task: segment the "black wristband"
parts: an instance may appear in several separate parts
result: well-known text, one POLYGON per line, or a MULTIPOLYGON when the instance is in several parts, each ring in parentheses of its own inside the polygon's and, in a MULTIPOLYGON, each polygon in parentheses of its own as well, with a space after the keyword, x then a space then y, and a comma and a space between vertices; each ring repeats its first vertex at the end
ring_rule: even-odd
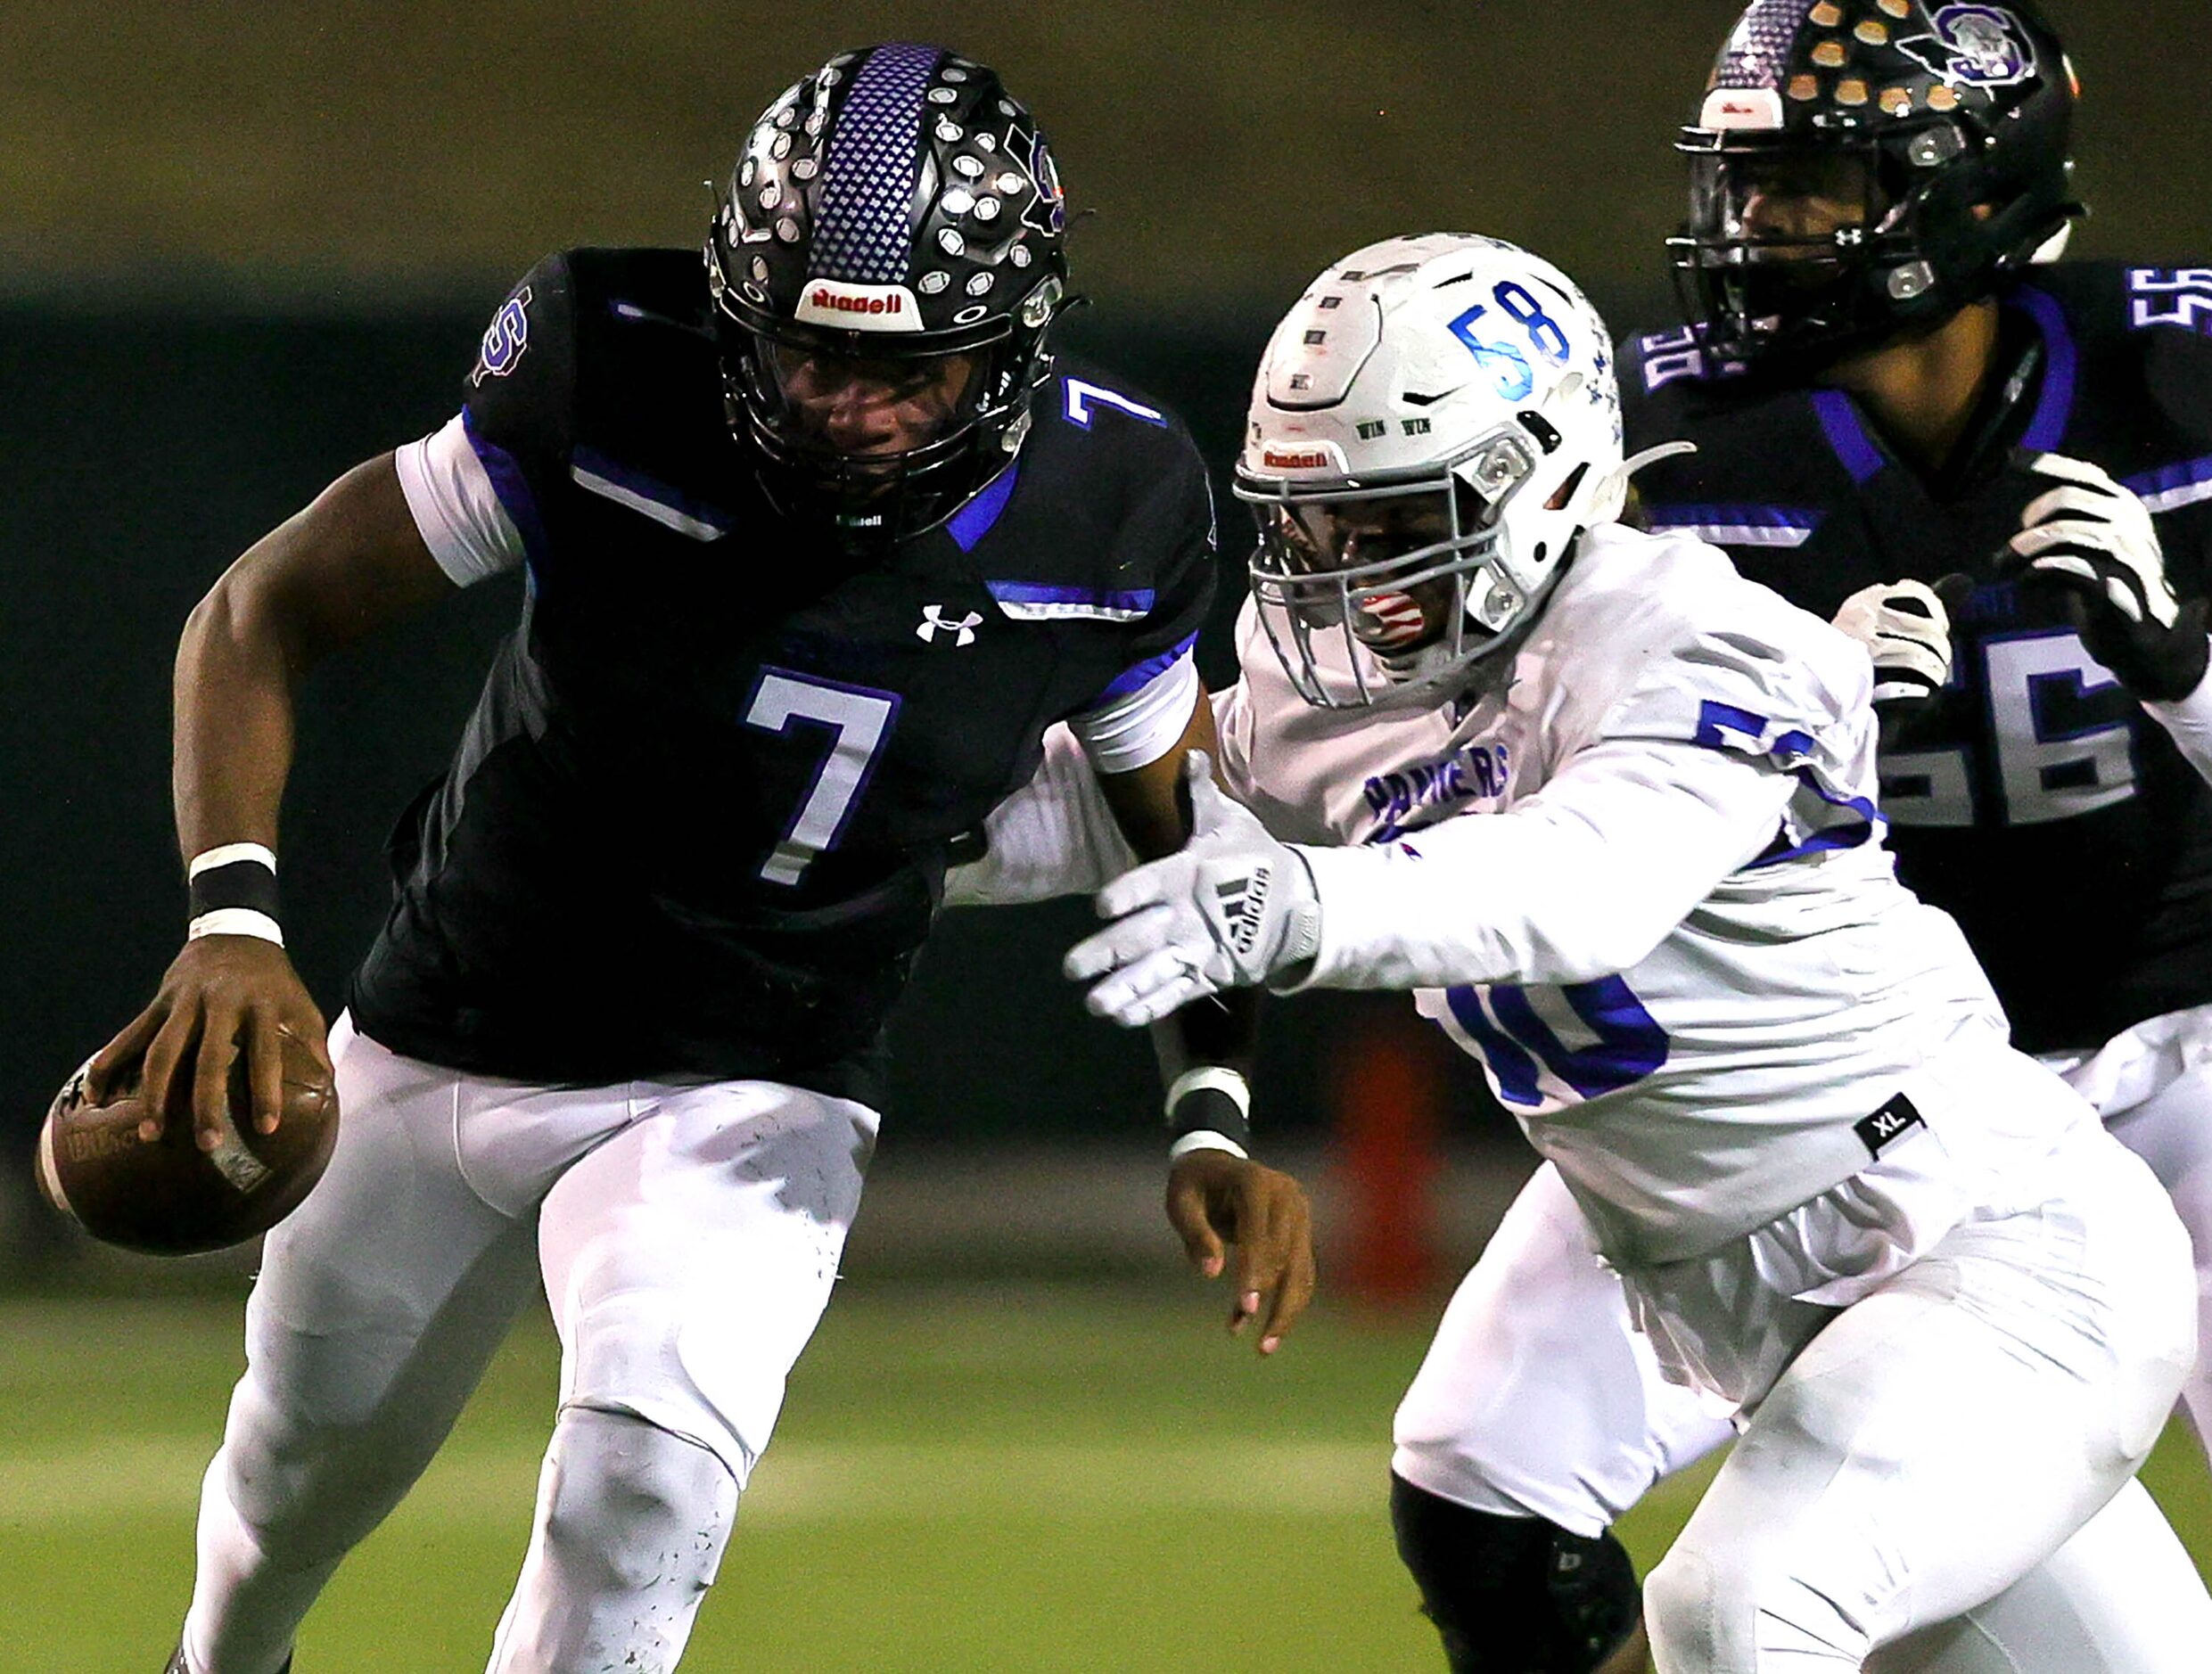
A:
POLYGON ((1224 1067, 1209 1064, 1184 1073, 1169 1090, 1166 1114, 1172 1139, 1171 1154, 1180 1154, 1183 1140, 1200 1134, 1218 1136, 1242 1153, 1249 1155, 1252 1134, 1247 1112, 1249 1095, 1241 1075, 1224 1067))
POLYGON ((275 870, 257 858, 241 858, 202 869, 188 882, 189 916, 195 919, 215 911, 235 908, 259 913, 274 920, 280 917, 277 882, 275 870))

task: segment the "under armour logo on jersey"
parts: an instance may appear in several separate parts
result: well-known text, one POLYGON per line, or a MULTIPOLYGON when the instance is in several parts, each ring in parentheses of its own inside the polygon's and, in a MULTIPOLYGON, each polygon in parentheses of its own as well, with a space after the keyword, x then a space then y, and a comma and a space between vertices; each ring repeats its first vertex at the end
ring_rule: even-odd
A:
POLYGON ((941 633, 953 636, 955 647, 965 647, 974 644, 976 638, 975 629, 983 620, 979 613, 969 611, 958 620, 948 619, 943 605, 930 604, 924 607, 924 620, 916 630, 917 636, 927 644, 933 644, 941 633))
POLYGON ((1262 866, 1244 878, 1230 880, 1216 886, 1217 899, 1231 947, 1239 956, 1250 954, 1257 937, 1270 887, 1270 869, 1262 866))

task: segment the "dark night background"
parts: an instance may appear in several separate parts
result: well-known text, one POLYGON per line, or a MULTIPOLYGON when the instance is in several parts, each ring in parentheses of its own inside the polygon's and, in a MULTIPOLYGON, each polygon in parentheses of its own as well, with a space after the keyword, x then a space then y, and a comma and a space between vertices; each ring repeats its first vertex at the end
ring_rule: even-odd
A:
MULTIPOLYGON (((1372 238, 1445 226, 1515 237, 1577 273, 1619 330, 1672 318, 1657 242, 1675 219, 1681 174, 1669 144, 1736 9, 1725 0, 1464 0, 1453 4, 846 4, 761 12, 688 0, 615 5, 137 3, 16 17, 0 80, 0 1141, 20 1160, 54 1085, 148 997, 183 928, 183 895, 167 800, 168 669, 190 604, 234 554, 350 464, 434 427, 449 414, 489 309, 542 250, 569 243, 695 242, 716 176, 759 107, 829 51, 885 36, 944 40, 997 65, 1051 135, 1081 226, 1073 258, 1091 302, 1065 336, 1183 411, 1220 470, 1232 455, 1251 365, 1275 316, 1324 262, 1372 238)), ((1052 967, 1086 909, 1061 907, 949 919, 898 1023, 900 1068, 886 1143, 1120 1138, 1153 1120, 1155 1087, 1145 1046, 1086 1021, 1052 967)), ((327 1005, 383 910, 382 834, 415 787, 439 769, 515 599, 496 585, 317 675, 308 695, 283 844, 288 929, 300 965, 327 1005)), ((2169 71, 2202 53, 2201 4, 2061 0, 2051 8, 2085 77, 2081 188, 2097 209, 2076 250, 2173 260, 2203 252, 2204 148, 2195 78, 2169 71)), ((1277 1015, 1262 1092, 1265 1122, 1312 1136, 1330 1119, 1328 1066, 1387 1003, 1325 998, 1277 1015)), ((1223 625, 1235 604, 1245 525, 1225 495, 1223 625)), ((1227 649, 1218 628, 1205 649, 1217 677, 1227 649)), ((1468 1121, 1486 1120, 1455 1072, 1468 1121)))

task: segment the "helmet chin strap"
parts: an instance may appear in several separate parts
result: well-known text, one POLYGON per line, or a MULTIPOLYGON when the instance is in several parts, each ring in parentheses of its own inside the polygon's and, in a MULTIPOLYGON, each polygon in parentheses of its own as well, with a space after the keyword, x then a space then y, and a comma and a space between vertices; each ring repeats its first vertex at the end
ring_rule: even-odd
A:
POLYGON ((1599 504, 1612 498, 1616 491, 1624 502, 1633 477, 1641 471, 1667 458, 1693 455, 1698 452, 1698 445, 1688 441, 1677 440, 1651 447, 1624 460, 1595 497, 1599 504))
POLYGON ((2073 236, 2075 223, 2070 219, 2032 253, 2029 258, 2030 265, 2048 265, 2056 263, 2062 259, 2073 236))

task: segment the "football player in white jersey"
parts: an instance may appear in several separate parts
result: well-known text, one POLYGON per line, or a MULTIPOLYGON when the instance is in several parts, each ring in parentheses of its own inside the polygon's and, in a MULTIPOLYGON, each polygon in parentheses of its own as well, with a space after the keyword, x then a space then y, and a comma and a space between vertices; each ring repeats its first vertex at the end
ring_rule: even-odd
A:
MULTIPOLYGON (((1602 1523, 1517 1499, 1512 1460, 1479 1457, 1484 1368, 1464 1356, 1467 1315, 1548 1305, 1563 1288, 1616 1340, 1624 1399, 1682 1403, 1657 1423, 1563 1409, 1562 1429, 1706 1444, 1732 1410, 1744 1439, 1645 1595, 1659 1670, 2176 1670, 2198 1665, 2212 1602, 2132 1473, 2157 1436, 2195 1350, 2188 1242, 2154 1180, 2057 1078, 2008 1046, 2003 1017, 1953 924, 1897 885, 1880 841, 1868 659, 1830 627, 1741 579, 1713 547, 1619 525, 1628 476, 1605 326, 1557 269, 1494 240, 1438 234, 1370 246, 1323 274, 1278 330, 1256 384, 1238 491, 1262 513, 1237 685, 1221 700, 1223 795, 1193 770, 1197 833, 1182 853, 1119 877, 1098 898, 1110 925, 1069 956, 1098 1013, 1133 1025, 1229 986, 1404 988, 1471 1054, 1547 1160, 1456 1300, 1400 1416, 1393 1494, 1401 1546, 1458 1670, 1632 1667, 1633 1578, 1602 1523)), ((1036 895, 1110 874, 1123 860, 1062 756, 992 822, 993 857, 955 882, 959 899, 1036 895)), ((1631 1500, 1671 1459, 1598 1457, 1631 1500)))

